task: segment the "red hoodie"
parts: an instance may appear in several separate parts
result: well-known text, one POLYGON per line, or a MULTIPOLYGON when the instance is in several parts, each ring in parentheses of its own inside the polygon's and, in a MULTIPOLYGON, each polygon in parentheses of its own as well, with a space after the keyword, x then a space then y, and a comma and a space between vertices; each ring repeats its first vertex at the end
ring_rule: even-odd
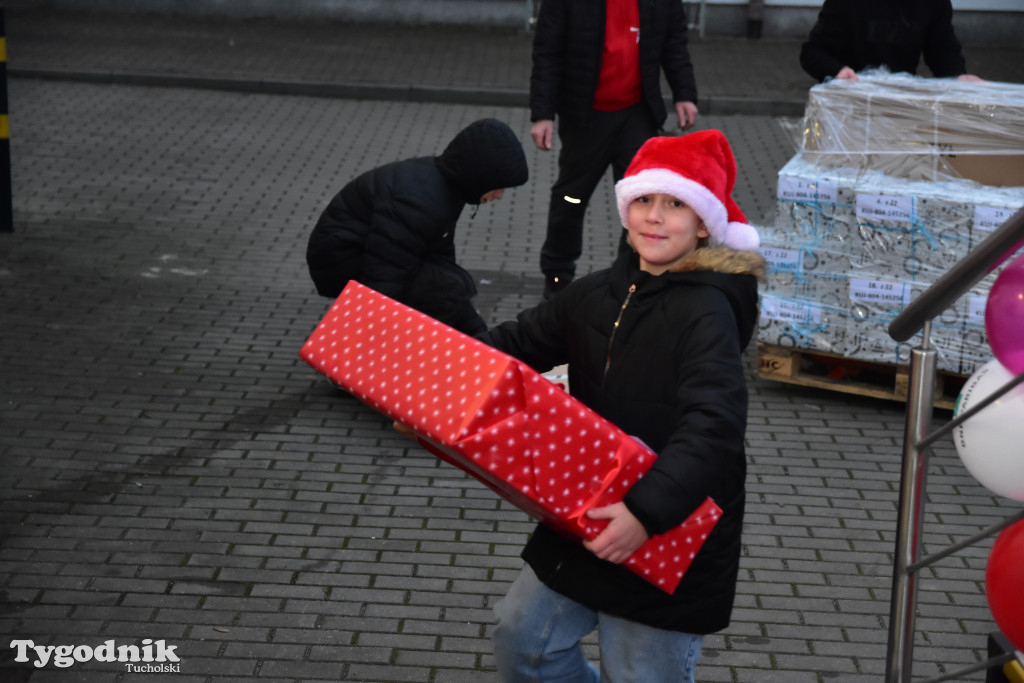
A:
POLYGON ((642 93, 639 58, 639 6, 636 0, 607 0, 605 37, 599 84, 595 95, 593 108, 602 111, 617 111, 631 106, 640 101, 642 93))

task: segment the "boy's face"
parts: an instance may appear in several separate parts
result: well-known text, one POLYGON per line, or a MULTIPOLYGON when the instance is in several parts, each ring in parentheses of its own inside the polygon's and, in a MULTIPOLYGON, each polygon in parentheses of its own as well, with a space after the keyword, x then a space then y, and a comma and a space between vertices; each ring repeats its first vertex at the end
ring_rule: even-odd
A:
POLYGON ((709 233, 701 220, 690 206, 670 195, 657 193, 638 197, 630 203, 628 211, 628 229, 630 241, 639 256, 641 270, 658 275, 670 269, 684 257, 695 249, 700 238, 708 237, 709 233))

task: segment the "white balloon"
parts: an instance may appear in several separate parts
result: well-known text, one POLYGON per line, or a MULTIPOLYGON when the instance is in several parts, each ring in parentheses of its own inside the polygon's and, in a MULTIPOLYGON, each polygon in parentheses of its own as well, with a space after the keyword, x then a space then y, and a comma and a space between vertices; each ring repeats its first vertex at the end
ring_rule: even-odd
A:
MULTIPOLYGON (((1024 384, 1018 386, 956 428, 953 433, 956 450, 967 470, 985 487, 996 494, 1019 501, 1024 501, 1024 384)), ((979 403, 1015 377, 997 360, 991 360, 980 368, 968 379, 957 400, 954 416, 960 415, 979 403)))

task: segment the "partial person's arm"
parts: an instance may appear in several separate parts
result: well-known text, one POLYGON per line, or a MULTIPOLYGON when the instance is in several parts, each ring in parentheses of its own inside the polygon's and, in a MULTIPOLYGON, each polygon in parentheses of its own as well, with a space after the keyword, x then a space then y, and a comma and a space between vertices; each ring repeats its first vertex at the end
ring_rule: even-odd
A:
POLYGON ((845 66, 836 74, 835 78, 840 80, 844 80, 859 81, 859 78, 855 71, 850 67, 845 66))
POLYGON ((515 320, 504 322, 489 329, 485 334, 476 337, 491 346, 522 361, 538 372, 545 372, 554 367, 568 362, 565 337, 560 322, 572 306, 567 288, 564 294, 539 304, 518 314, 515 320))
POLYGON ((849 74, 840 76, 841 71, 845 73, 847 69, 856 78, 852 68, 845 64, 840 56, 848 53, 847 43, 856 34, 856 28, 850 25, 850 20, 841 7, 842 3, 835 0, 826 0, 810 33, 807 41, 802 44, 799 58, 802 69, 817 81, 822 82, 831 77, 848 78, 849 74))
POLYGON ((953 12, 950 0, 933 0, 935 11, 927 28, 922 52, 923 60, 935 77, 959 77, 967 74, 965 60, 962 54, 962 46, 955 34, 952 19, 953 12))
POLYGON ((695 125, 698 114, 698 109, 695 103, 691 102, 676 102, 675 107, 679 122, 679 125, 682 130, 687 130, 695 125))
POLYGON ((564 0, 545 0, 541 4, 533 40, 529 103, 532 122, 551 121, 555 120, 563 65, 562 61, 568 18, 567 8, 564 0))
POLYGON ((592 519, 607 519, 610 523, 592 540, 586 540, 582 545, 601 559, 618 564, 629 558, 649 537, 644 527, 623 502, 589 510, 585 513, 592 519))
POLYGON ((680 128, 686 130, 693 127, 698 116, 696 79, 688 47, 688 31, 685 10, 682 3, 671 3, 670 13, 666 38, 661 57, 661 65, 670 88, 680 128))
POLYGON ((554 125, 554 121, 550 119, 543 119, 535 122, 531 129, 531 137, 538 148, 544 151, 550 151, 553 145, 554 125))

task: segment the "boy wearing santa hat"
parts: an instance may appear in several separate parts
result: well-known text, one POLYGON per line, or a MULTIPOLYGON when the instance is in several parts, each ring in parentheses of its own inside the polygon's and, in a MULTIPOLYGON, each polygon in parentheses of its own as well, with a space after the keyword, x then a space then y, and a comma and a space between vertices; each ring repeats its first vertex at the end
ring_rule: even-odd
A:
POLYGON ((503 681, 628 682, 691 681, 705 635, 725 628, 730 620, 739 565, 744 498, 747 391, 742 352, 751 339, 758 316, 757 282, 765 265, 757 250, 758 236, 732 198, 737 166, 725 135, 713 129, 678 137, 653 138, 641 147, 616 189, 619 212, 634 251, 621 254, 611 268, 579 278, 555 297, 480 336, 483 340, 542 371, 568 362, 570 391, 575 397, 659 453, 654 467, 631 487, 621 503, 588 511, 589 516, 610 521, 600 536, 581 545, 540 524, 523 551, 526 566, 496 609, 497 623, 494 635, 497 668, 503 681), (620 565, 647 538, 676 527, 710 495, 724 512, 674 593, 668 595, 620 565), (579 642, 596 628, 600 632, 601 672, 585 658, 579 642))

